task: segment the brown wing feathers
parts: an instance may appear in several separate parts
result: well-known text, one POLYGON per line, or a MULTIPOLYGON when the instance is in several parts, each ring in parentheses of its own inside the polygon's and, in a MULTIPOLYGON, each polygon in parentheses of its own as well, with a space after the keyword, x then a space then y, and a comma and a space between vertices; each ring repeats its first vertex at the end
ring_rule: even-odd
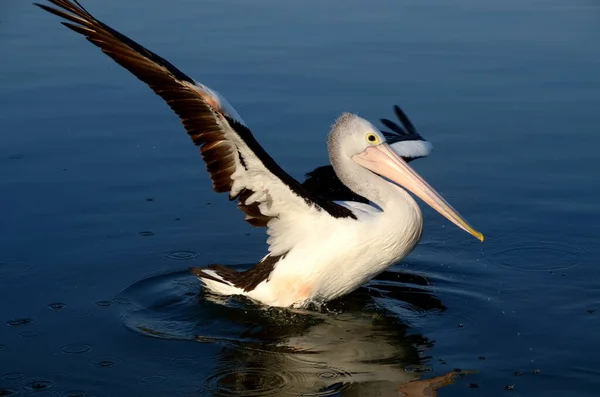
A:
MULTIPOLYGON (((347 217, 356 219, 355 215, 349 210, 317 195, 313 195, 306 188, 280 168, 258 143, 248 128, 220 111, 219 105, 215 103, 215 99, 201 90, 192 79, 166 60, 93 17, 77 0, 47 0, 59 8, 54 8, 41 4, 36 5, 49 12, 67 20, 64 25, 85 37, 115 61, 145 83, 157 94, 162 97, 179 117, 195 145, 200 146, 200 150, 211 178, 214 190, 218 192, 229 192, 232 185, 231 176, 238 165, 245 167, 244 160, 234 144, 226 139, 225 133, 230 127, 238 134, 269 171, 275 175, 296 194, 304 199, 308 205, 315 205, 318 210, 324 210, 334 217, 347 217)), ((255 226, 265 226, 270 218, 261 214, 258 203, 247 205, 243 203, 254 191, 244 188, 233 200, 239 199, 238 207, 247 214, 246 221, 255 226)))
POLYGON ((218 192, 229 192, 232 183, 231 175, 234 171, 236 150, 233 144, 226 140, 220 123, 226 123, 222 115, 209 106, 194 87, 194 81, 167 61, 96 19, 76 1, 72 2, 65 0, 48 0, 62 9, 57 9, 41 4, 36 5, 49 12, 69 21, 62 23, 72 30, 83 35, 110 57, 145 83, 157 94, 162 97, 180 118, 185 128, 195 144, 200 147, 201 153, 211 177, 214 190, 218 192))

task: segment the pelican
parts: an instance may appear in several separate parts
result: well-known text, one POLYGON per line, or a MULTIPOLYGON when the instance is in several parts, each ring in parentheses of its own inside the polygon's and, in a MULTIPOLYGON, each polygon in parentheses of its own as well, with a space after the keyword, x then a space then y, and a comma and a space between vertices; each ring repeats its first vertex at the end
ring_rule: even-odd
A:
POLYGON ((409 254, 422 237, 423 219, 419 206, 408 192, 414 194, 460 228, 483 241, 483 235, 472 227, 391 147, 383 133, 368 121, 354 114, 344 113, 332 125, 328 141, 329 157, 336 176, 350 191, 368 201, 334 201, 309 189, 285 172, 260 145, 247 125, 224 97, 214 90, 194 80, 171 63, 95 18, 76 0, 49 0, 56 8, 41 4, 35 5, 66 20, 63 25, 80 34, 162 97, 179 117, 194 144, 199 147, 216 192, 227 192, 246 216, 245 220, 254 226, 267 228, 268 253, 252 268, 242 272, 217 264, 191 269, 210 292, 223 295, 244 295, 264 305, 284 307, 300 307, 309 302, 322 302, 331 300, 351 292, 409 254))

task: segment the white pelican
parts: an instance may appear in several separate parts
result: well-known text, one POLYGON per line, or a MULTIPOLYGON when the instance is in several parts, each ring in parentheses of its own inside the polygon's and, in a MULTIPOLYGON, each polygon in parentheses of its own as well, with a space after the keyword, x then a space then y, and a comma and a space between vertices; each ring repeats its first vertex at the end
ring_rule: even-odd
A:
POLYGON ((459 227, 483 241, 483 235, 474 229, 389 146, 384 135, 369 122, 353 114, 346 113, 340 116, 332 127, 328 143, 330 159, 337 176, 352 192, 367 199, 371 204, 353 201, 335 202, 309 190, 284 171, 259 144, 248 127, 229 103, 217 92, 195 81, 166 60, 96 19, 75 0, 48 0, 58 8, 36 4, 43 9, 67 20, 64 25, 82 35, 161 96, 180 118, 189 135, 200 150, 216 192, 228 192, 230 197, 246 215, 246 221, 253 225, 267 227, 269 253, 251 269, 241 272, 217 264, 192 270, 212 293, 227 295, 241 294, 269 306, 299 306, 310 301, 327 301, 349 293, 410 253, 420 239, 423 226, 422 214, 416 202, 406 190, 410 191, 459 227))

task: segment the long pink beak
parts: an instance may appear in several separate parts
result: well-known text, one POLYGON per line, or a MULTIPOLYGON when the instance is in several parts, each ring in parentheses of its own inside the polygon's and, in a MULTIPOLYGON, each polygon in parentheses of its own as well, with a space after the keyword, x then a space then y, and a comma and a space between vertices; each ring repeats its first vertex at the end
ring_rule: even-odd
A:
POLYGON ((383 143, 378 145, 369 147, 359 154, 353 156, 353 160, 362 166, 377 174, 387 178, 405 188, 417 196, 449 220, 460 228, 474 236, 483 242, 484 238, 483 234, 473 229, 463 217, 449 204, 420 176, 399 156, 392 150, 388 144, 383 143))

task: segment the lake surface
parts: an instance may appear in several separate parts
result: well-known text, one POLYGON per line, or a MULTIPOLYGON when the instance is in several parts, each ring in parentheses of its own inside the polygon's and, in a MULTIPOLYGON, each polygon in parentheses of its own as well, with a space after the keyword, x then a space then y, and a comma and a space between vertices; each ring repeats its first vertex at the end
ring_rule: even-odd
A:
POLYGON ((274 1, 85 1, 94 15, 166 58, 188 74, 224 94, 244 118, 267 151, 296 178, 327 162, 326 135, 333 120, 345 110, 373 120, 393 117, 392 106, 399 103, 435 149, 430 157, 416 161, 413 166, 487 238, 483 245, 422 204, 426 227, 421 243, 410 256, 361 290, 314 311, 266 310, 240 298, 222 299, 205 294, 187 268, 216 262, 246 269, 266 254, 264 230, 252 229, 226 197, 213 193, 202 160, 173 113, 150 90, 76 34, 60 26, 58 19, 20 0, 0 4, 0 346, 0 395, 72 396, 259 395, 300 395, 390 396, 408 393, 407 380, 441 378, 438 396, 597 396, 600 388, 600 273, 598 265, 600 225, 599 129, 600 121, 600 6, 589 0, 444 1, 440 0, 289 2, 274 1))

